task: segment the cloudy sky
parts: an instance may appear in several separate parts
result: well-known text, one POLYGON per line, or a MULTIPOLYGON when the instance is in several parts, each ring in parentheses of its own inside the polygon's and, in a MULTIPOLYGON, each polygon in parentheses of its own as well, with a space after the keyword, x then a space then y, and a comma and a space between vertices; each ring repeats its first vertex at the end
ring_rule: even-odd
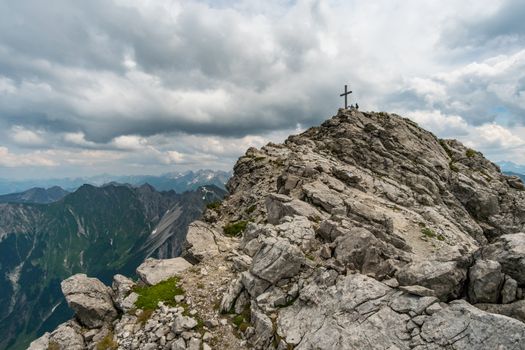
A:
POLYGON ((261 146, 270 141, 281 141, 289 134, 317 124, 336 113, 343 100, 337 96, 345 83, 349 83, 362 109, 394 112, 411 118, 441 137, 458 139, 478 149, 493 161, 508 160, 525 164, 525 1, 452 0, 294 1, 90 0, 1 0, 0 5, 0 177, 25 178, 89 175, 105 172, 115 174, 157 174, 169 171, 204 168, 229 169, 248 146, 261 146))

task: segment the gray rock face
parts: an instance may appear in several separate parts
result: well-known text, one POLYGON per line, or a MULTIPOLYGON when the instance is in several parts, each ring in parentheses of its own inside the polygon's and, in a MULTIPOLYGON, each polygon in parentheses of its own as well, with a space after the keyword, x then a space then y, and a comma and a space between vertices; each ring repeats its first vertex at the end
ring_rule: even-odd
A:
POLYGON ((83 337, 80 332, 80 327, 73 322, 69 321, 60 325, 50 334, 49 339, 49 344, 53 344, 56 348, 57 347, 61 350, 85 350, 85 345, 83 337))
POLYGON ((266 198, 266 207, 268 215, 268 222, 272 224, 278 224, 281 218, 288 216, 293 216, 295 215, 308 217, 310 219, 317 220, 323 216, 316 208, 302 201, 288 197, 288 196, 277 194, 272 194, 266 198))
POLYGON ((113 288, 113 299, 115 304, 119 310, 124 311, 129 311, 133 306, 133 304, 138 296, 136 293, 131 293, 132 289, 135 284, 132 280, 122 275, 118 274, 113 277, 112 290, 113 288), (129 299, 130 294, 131 294, 136 294, 129 299))
POLYGON ((517 233, 515 234, 509 234, 501 236, 497 241, 483 248, 483 254, 484 258, 497 261, 501 264, 503 272, 515 279, 520 285, 525 285, 525 233, 517 233))
POLYGON ((223 295, 220 308, 222 313, 228 313, 232 309, 237 298, 242 291, 243 287, 243 284, 240 276, 238 278, 232 281, 229 286, 226 293, 223 295))
POLYGON ((473 303, 496 303, 498 300, 500 295, 500 291, 504 281, 504 276, 501 271, 501 266, 498 262, 490 260, 479 260, 469 269, 469 283, 468 290, 469 300, 473 303))
POLYGON ((444 301, 456 298, 460 295, 466 276, 466 270, 458 267, 456 262, 451 261, 447 262, 432 261, 428 261, 417 262, 409 264, 399 271, 396 277, 401 285, 419 285, 435 291, 437 297, 444 301))
POLYGON ((358 270, 365 274, 378 274, 383 270, 387 269, 383 262, 387 248, 384 242, 379 240, 369 231, 363 228, 352 228, 345 235, 337 237, 335 241, 335 252, 334 256, 345 265, 352 269, 358 270))
POLYGON ((476 304, 475 306, 482 310, 492 313, 499 314, 514 318, 520 321, 525 323, 525 300, 520 300, 513 303, 507 304, 476 304))
POLYGON ((196 327, 198 323, 197 322, 194 318, 186 316, 178 315, 177 315, 174 320, 172 329, 175 334, 181 334, 182 332, 190 330, 196 327))
POLYGON ((185 243, 185 249, 183 255, 184 258, 193 263, 197 263, 206 257, 212 257, 220 252, 216 243, 216 239, 217 233, 206 223, 199 221, 195 221, 189 225, 185 243))
POLYGON ((77 317, 82 324, 89 328, 97 328, 114 320, 117 316, 117 312, 113 304, 111 293, 111 289, 95 278, 90 278, 83 274, 76 274, 61 282, 62 291, 70 308, 74 311, 77 317))
POLYGON ((273 325, 272 321, 268 316, 263 313, 253 309, 251 313, 252 320, 255 330, 254 336, 251 342, 255 348, 260 349, 267 349, 272 339, 273 335, 273 325))
POLYGON ((517 281, 509 277, 507 277, 503 285, 501 292, 502 299, 502 303, 505 304, 511 303, 515 301, 517 296, 517 292, 518 286, 517 281))
POLYGON ((192 266, 193 265, 183 258, 166 259, 159 260, 157 259, 147 259, 135 270, 143 282, 149 285, 154 285, 173 277, 174 277, 192 266))
MULTIPOLYGON (((507 317, 484 312, 469 304, 464 301, 457 301, 451 302, 450 307, 436 313, 425 322, 421 328, 421 338, 432 345, 436 348, 471 349, 524 349, 523 340, 525 336, 525 328, 523 323, 507 317), (503 334, 494 330, 502 330, 503 334)), ((421 349, 426 349, 422 345, 421 349)))
POLYGON ((295 276, 300 270, 301 266, 304 261, 304 256, 301 250, 296 246, 290 244, 287 240, 279 238, 268 238, 263 243, 263 245, 253 258, 253 263, 251 269, 252 274, 273 284, 282 279, 295 276))

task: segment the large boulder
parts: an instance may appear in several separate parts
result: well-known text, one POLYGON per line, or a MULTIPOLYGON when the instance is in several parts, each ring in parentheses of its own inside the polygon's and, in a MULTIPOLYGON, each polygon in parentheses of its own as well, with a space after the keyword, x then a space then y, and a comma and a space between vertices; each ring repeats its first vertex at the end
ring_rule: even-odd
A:
POLYGON ((347 234, 338 237, 335 241, 335 252, 334 257, 345 265, 352 269, 361 271, 364 274, 376 274, 382 268, 382 264, 386 244, 379 240, 369 231, 363 228, 351 228, 347 234))
POLYGON ((304 261, 304 255, 298 247, 289 243, 286 239, 269 237, 264 239, 263 244, 259 251, 254 255, 251 270, 252 274, 273 284, 284 278, 289 278, 295 276, 300 270, 301 266, 304 261))
POLYGON ((186 236, 186 240, 184 244, 184 250, 182 257, 193 263, 197 263, 201 261, 205 258, 208 258, 214 256, 220 252, 216 243, 216 232, 207 224, 200 221, 195 221, 188 226, 188 231, 186 236))
POLYGON ((61 287, 62 291, 70 308, 75 312, 76 316, 81 323, 88 328, 98 328, 113 321, 117 316, 117 311, 113 305, 111 289, 95 278, 90 278, 83 274, 76 274, 61 282, 61 287))
POLYGON ((331 213, 333 209, 337 208, 344 207, 344 202, 340 193, 332 190, 327 186, 320 181, 316 181, 303 186, 303 190, 307 198, 313 203, 323 208, 327 212, 331 213))
POLYGON ((469 278, 468 293, 471 303, 496 303, 499 298, 501 288, 504 281, 504 276, 501 271, 501 266, 498 262, 491 260, 479 260, 469 269, 469 278))
POLYGON ((466 270, 457 266, 457 262, 451 261, 445 262, 429 260, 410 263, 397 273, 396 277, 400 284, 408 286, 413 285, 419 285, 434 290, 437 297, 444 301, 454 299, 459 297, 463 288, 463 283, 466 279, 466 270))
POLYGON ((182 257, 178 257, 171 259, 154 259, 150 258, 145 260, 137 269, 136 271, 142 281, 149 285, 154 285, 176 276, 192 266, 194 266, 182 257))
POLYGON ((489 259, 497 261, 501 264, 503 272, 517 281, 519 285, 525 285, 525 233, 516 233, 514 234, 507 234, 500 237, 493 243, 483 248, 482 254, 485 259, 489 259))

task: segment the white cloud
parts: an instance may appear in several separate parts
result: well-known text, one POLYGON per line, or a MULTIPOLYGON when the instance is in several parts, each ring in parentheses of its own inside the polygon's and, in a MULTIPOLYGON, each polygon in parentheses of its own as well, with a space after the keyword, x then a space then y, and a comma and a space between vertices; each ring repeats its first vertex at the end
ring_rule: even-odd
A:
POLYGON ((145 138, 133 135, 123 135, 113 139, 112 144, 117 148, 123 150, 127 150, 134 151, 143 149, 147 147, 147 142, 145 138))
POLYGON ((11 128, 10 134, 11 138, 15 143, 19 145, 32 146, 43 146, 46 142, 43 136, 42 137, 42 132, 37 131, 29 130, 20 125, 16 125, 11 128))
POLYGON ((499 148, 510 149, 519 146, 524 146, 524 140, 520 136, 516 135, 508 129, 500 125, 492 123, 493 124, 486 124, 475 128, 472 133, 473 139, 473 143, 477 146, 484 149, 499 148))
POLYGON ((525 124, 525 50, 514 45, 491 46, 492 51, 476 48, 468 38, 476 21, 497 16, 508 1, 469 0, 463 1, 378 0, 373 2, 314 0, 221 3, 189 0, 129 1, 61 3, 60 19, 45 5, 23 6, 15 1, 8 10, 0 3, 0 103, 0 125, 12 135, 2 132, 5 147, 53 147, 56 162, 81 165, 83 157, 94 168, 104 171, 127 171, 131 165, 153 171, 168 170, 171 166, 228 168, 250 146, 261 147, 269 141, 281 141, 299 124, 302 128, 317 124, 330 116, 342 104, 337 92, 348 82, 354 91, 351 102, 358 101, 362 109, 393 111, 412 118, 441 137, 455 137, 488 150, 497 148, 500 156, 507 150, 519 149, 525 134, 509 126, 525 124), (15 18, 36 18, 40 21, 27 20, 23 33, 14 29, 15 18), (461 39, 473 48, 460 49, 461 39))
POLYGON ((15 167, 29 167, 27 166, 36 167, 51 167, 56 166, 59 164, 50 158, 48 154, 39 151, 31 153, 21 154, 15 154, 11 153, 7 147, 0 147, 0 167, 6 167, 10 168, 15 167))
POLYGON ((166 164, 176 164, 184 160, 184 155, 176 151, 167 151, 162 158, 166 164))
POLYGON ((442 138, 453 137, 460 138, 468 133, 469 129, 468 123, 460 116, 456 115, 446 115, 438 110, 434 110, 430 111, 407 111, 404 115, 415 121, 423 127, 435 133, 442 138))
POLYGON ((73 133, 64 133, 63 135, 63 139, 66 143, 71 145, 85 147, 89 148, 96 147, 96 143, 89 141, 86 140, 85 135, 83 132, 77 132, 73 133))

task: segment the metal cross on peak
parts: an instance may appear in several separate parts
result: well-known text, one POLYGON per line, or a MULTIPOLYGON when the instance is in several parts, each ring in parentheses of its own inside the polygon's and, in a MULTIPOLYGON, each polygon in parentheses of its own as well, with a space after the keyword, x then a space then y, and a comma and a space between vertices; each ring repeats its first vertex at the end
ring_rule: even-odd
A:
POLYGON ((340 94, 341 98, 343 95, 345 99, 344 108, 346 109, 348 108, 347 101, 347 96, 352 93, 352 91, 348 91, 347 85, 345 85, 344 88, 344 93, 340 94))

